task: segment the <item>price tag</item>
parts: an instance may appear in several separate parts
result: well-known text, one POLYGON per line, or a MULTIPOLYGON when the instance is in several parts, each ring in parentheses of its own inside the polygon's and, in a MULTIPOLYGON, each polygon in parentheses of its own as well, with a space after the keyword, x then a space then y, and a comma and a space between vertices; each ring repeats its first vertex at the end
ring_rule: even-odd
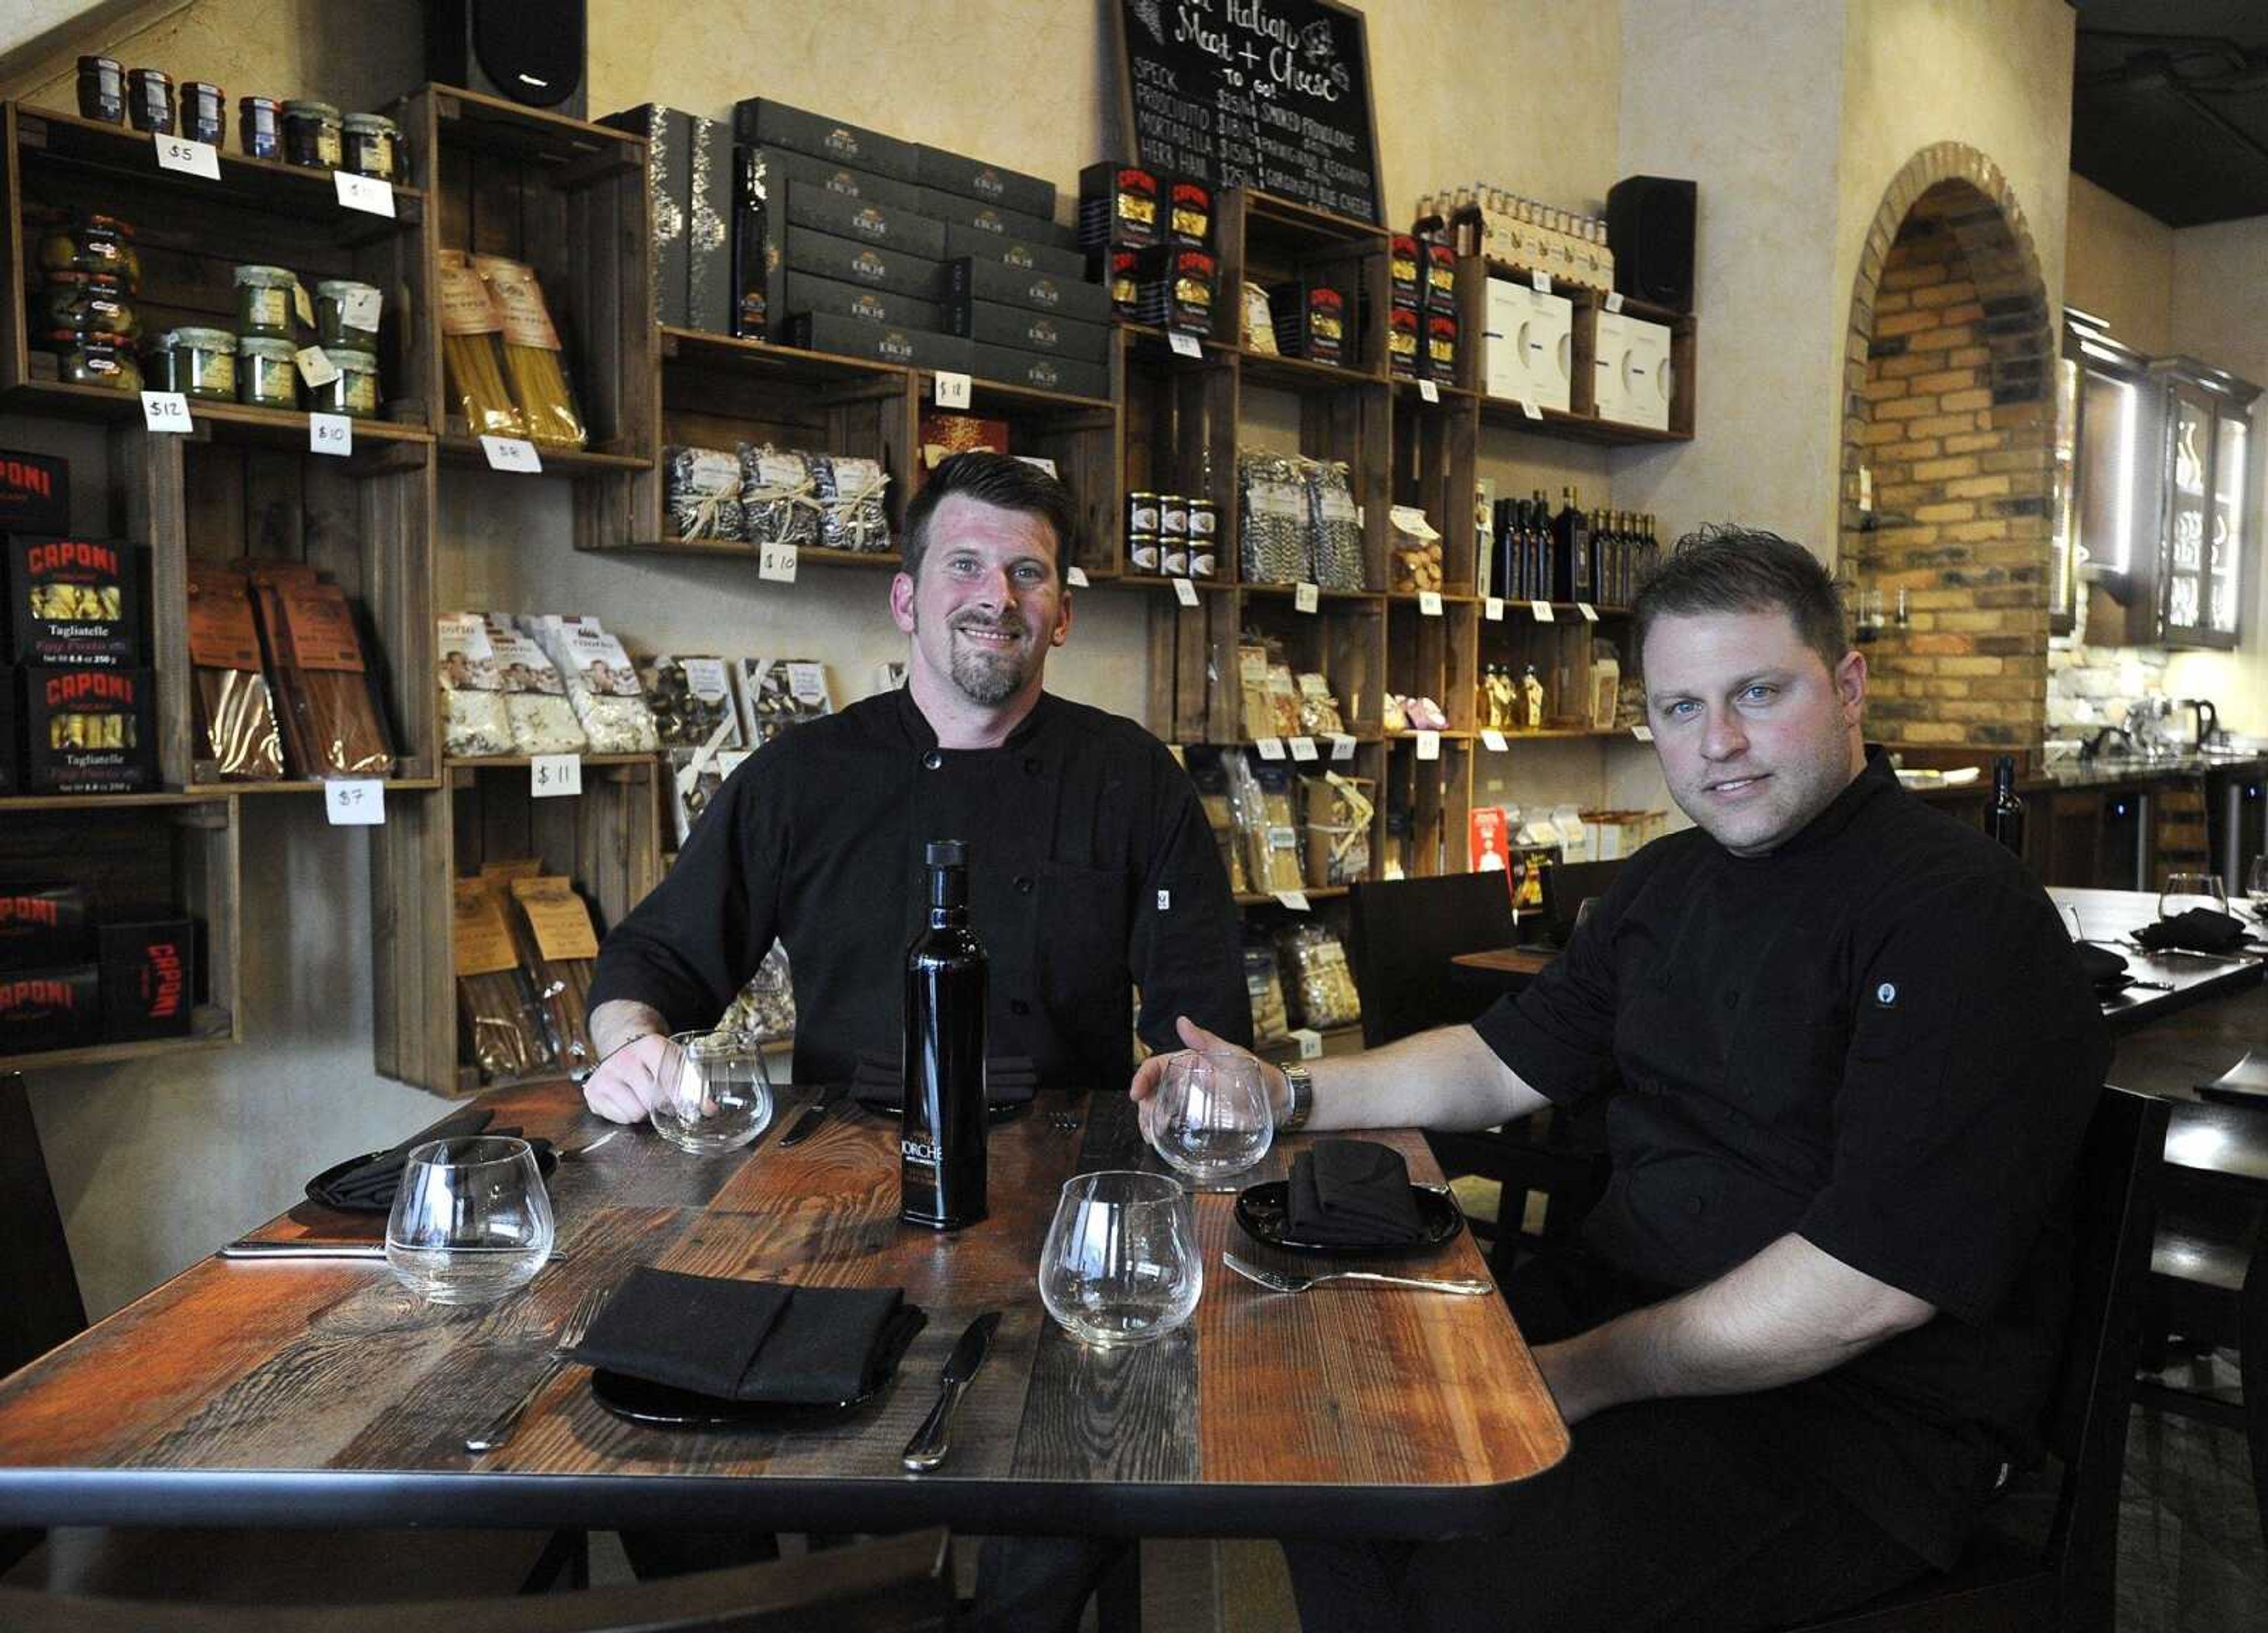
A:
POLYGON ((1442 738, 1438 731, 1421 731, 1417 734, 1416 758, 1422 761, 1439 761, 1442 738))
POLYGON ((1498 729, 1484 729, 1480 734, 1483 746, 1491 752, 1503 753, 1507 751, 1508 746, 1505 734, 1498 729))
POLYGON ((964 372, 940 371, 934 375, 933 397, 936 406, 941 408, 968 408, 971 400, 971 377, 964 372))
POLYGON ((337 380, 339 371, 319 345, 299 349, 296 356, 297 367, 305 384, 310 387, 320 387, 337 380))
POLYGON ((762 580, 788 584, 796 583, 799 563, 799 550, 797 546, 780 544, 767 544, 760 547, 759 576, 762 580))
POLYGON ((542 467, 535 445, 526 439, 483 435, 479 439, 490 468, 497 471, 521 474, 540 474, 542 467))
POLYGON ((1382 879, 1388 882, 1399 882, 1405 877, 1402 865, 1396 862, 1388 861, 1382 864, 1381 874, 1382 879))
POLYGON ((147 430, 152 432, 189 434, 192 430, 192 422, 185 394, 179 392, 159 391, 143 391, 141 394, 147 430))
POLYGON ((352 453, 352 420, 347 416, 314 412, 309 416, 309 448, 313 453, 346 457, 352 453))
POLYGON ((1330 735, 1330 758, 1333 762, 1350 762, 1354 757, 1357 744, 1357 740, 1351 734, 1334 733, 1330 735))
POLYGON ((1300 582, 1294 586, 1294 603, 1296 611, 1302 614, 1314 614, 1318 612, 1320 600, 1319 586, 1312 582, 1300 582))
POLYGON ((306 286, 295 279, 292 287, 295 313, 301 326, 313 328, 316 324, 316 319, 312 302, 306 286))
POLYGON ((1605 297, 1605 310, 1611 314, 1618 314, 1623 311, 1624 297, 1620 291, 1609 291, 1605 297))
POLYGON ((1066 575, 1066 582, 1070 588, 1090 588, 1090 582, 1083 569, 1075 564, 1068 568, 1066 575))
POLYGON ((1506 603, 1503 598, 1492 596, 1485 598, 1484 605, 1484 617, 1491 622, 1503 622, 1505 615, 1506 603))
POLYGON ((220 180, 216 145, 159 133, 154 136, 158 164, 161 169, 216 181, 220 180))
POLYGON ((1643 743, 1651 743, 1655 739, 1649 725, 1638 725, 1631 728, 1632 736, 1635 739, 1643 743))
POLYGON ((1419 393, 1421 401, 1428 404, 1438 404, 1440 400, 1437 384, 1429 379, 1419 382, 1419 393))
POLYGON ((1289 748, 1292 760, 1302 762, 1314 762, 1319 759, 1317 747, 1312 736, 1295 736, 1289 739, 1289 748))
POLYGON ((1443 600, 1440 592, 1428 590, 1419 592, 1418 598, 1419 609, 1422 615, 1432 617, 1443 616, 1443 600))
POLYGON ((1320 1058, 1323 1051, 1323 1040, 1321 1033, 1312 1028, 1303 1027, 1294 1029, 1287 1035, 1297 1043, 1299 1059, 1307 1060, 1320 1058))
POLYGON ((385 824, 384 783, 379 779, 353 778, 350 779, 328 779, 323 783, 327 820, 334 826, 373 826, 385 824))
POLYGON ((343 295, 340 302, 341 320, 343 326, 375 335, 380 328, 383 297, 376 288, 364 285, 343 295))
POLYGON ((1520 401, 1524 416, 1530 421, 1541 421, 1543 417, 1542 409, 1532 397, 1522 397, 1520 401))
POLYGON ((1197 336, 1186 331, 1174 330, 1168 332, 1168 345, 1175 355, 1194 359, 1202 358, 1202 347, 1197 336))
POLYGON ((1596 623, 1599 620, 1598 613, 1590 603, 1579 601, 1576 605, 1579 612, 1587 622, 1596 623))
POLYGON ((1532 616, 1536 622, 1550 623, 1555 622, 1555 610, 1551 603, 1547 600, 1537 600, 1529 601, 1532 616))
POLYGON ((1539 268, 1531 271, 1531 286, 1538 292, 1548 294, 1551 292, 1553 285, 1550 274, 1539 268))
POLYGON ((1199 605, 1198 594, 1193 582, 1186 577, 1176 577, 1173 580, 1176 600, 1184 607, 1194 608, 1199 605))
POLYGON ((1285 759, 1286 753, 1285 743, 1281 739, 1268 737, 1256 739, 1256 747, 1263 761, 1280 761, 1285 759))
POLYGON ((530 763, 530 791, 533 798, 545 798, 575 796, 582 792, 580 754, 575 754, 533 755, 530 763))
POLYGON ((343 170, 334 170, 334 177, 337 200, 341 206, 391 218, 395 215, 393 185, 384 180, 363 176, 343 170))
POLYGON ((1278 891, 1272 893, 1276 901, 1282 906, 1290 910, 1303 913, 1310 912, 1310 905, 1305 891, 1278 891))

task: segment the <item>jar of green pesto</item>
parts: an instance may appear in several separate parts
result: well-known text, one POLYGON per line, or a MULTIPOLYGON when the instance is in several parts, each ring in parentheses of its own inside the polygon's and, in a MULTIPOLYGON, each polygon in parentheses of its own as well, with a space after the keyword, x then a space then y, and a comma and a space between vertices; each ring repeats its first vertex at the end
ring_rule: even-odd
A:
POLYGON ((237 342, 237 383, 239 401, 261 407, 291 409, 298 408, 295 348, 290 340, 246 335, 237 342))
POLYGON ((324 347, 324 354, 337 371, 335 378, 322 385, 309 387, 309 409, 357 417, 373 417, 379 411, 380 398, 378 359, 376 354, 348 347, 324 347))
POLYGON ((235 401, 237 394, 237 338, 225 329, 200 327, 181 327, 164 332, 150 356, 150 376, 156 381, 155 389, 179 391, 188 397, 220 401, 235 401))
POLYGON ((233 278, 237 298, 237 331, 241 335, 290 340, 294 336, 294 293, 298 287, 296 276, 286 268, 247 263, 233 268, 233 278))

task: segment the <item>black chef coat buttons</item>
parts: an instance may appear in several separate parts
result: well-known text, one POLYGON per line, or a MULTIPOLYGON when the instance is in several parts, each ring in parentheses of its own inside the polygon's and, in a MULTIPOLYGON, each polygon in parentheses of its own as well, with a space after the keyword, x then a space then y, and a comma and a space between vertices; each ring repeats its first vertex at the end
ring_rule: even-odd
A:
POLYGON ((1031 894, 1035 887, 1035 881, 1028 876, 1017 876, 1013 881, 1013 887, 1020 894, 1031 894))
POLYGON ((1027 755, 1023 761, 1023 768, 1027 775, 1036 776, 1040 774, 1042 769, 1042 761, 1037 756, 1027 755))
POLYGON ((1022 1017, 1028 1015, 1030 1007, 1027 1001, 1020 998, 1009 1000, 1008 1007, 1010 1013, 1014 1016, 1022 1017))
POLYGON ((925 768, 932 770, 940 769, 944 762, 942 753, 933 748, 923 756, 923 763, 925 768))
POLYGON ((1697 1217, 1705 1213, 1706 1207, 1706 1199, 1700 1194, 1697 1192, 1689 1195, 1686 1203, 1688 1213, 1697 1217))

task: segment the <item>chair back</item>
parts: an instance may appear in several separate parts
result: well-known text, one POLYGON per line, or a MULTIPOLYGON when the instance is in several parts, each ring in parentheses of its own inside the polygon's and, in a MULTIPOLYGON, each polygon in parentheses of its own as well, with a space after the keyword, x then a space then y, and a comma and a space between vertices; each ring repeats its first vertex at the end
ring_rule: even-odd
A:
POLYGON ((1506 874, 1488 872, 1392 881, 1358 881, 1350 891, 1350 963, 1362 1007, 1365 1047, 1373 1048, 1429 1027, 1470 1021, 1488 1007, 1494 996, 1485 982, 1456 981, 1450 961, 1456 954, 1506 946, 1515 940, 1514 917, 1506 874))
POLYGON ((0 1072, 0 1377, 10 1372, 85 1328, 85 1313, 22 1075, 0 1072))

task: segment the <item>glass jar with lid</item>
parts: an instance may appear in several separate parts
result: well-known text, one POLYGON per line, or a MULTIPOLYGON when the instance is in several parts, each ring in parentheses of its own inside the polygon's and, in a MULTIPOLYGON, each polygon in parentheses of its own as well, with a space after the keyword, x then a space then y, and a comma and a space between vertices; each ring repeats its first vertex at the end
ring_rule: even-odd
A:
POLYGON ((141 371, 129 342, 121 336, 58 329, 48 335, 49 346, 57 362, 58 379, 66 384, 101 386, 129 393, 138 392, 143 385, 141 371))
POLYGON ((237 341, 237 386, 239 401, 255 406, 288 409, 298 408, 296 363, 296 350, 291 340, 247 335, 237 341))
POLYGON ((125 70, 117 60, 101 55, 83 55, 77 58, 77 107, 82 118, 116 125, 126 121, 125 70))
POLYGON ((113 334, 130 340, 140 334, 138 313, 124 293, 122 281, 114 274, 70 271, 49 272, 37 298, 42 322, 48 330, 113 334))
POLYGON ((380 401, 379 365, 375 353, 344 346, 326 346, 323 352, 336 371, 335 377, 320 386, 311 386, 307 394, 311 410, 347 415, 357 418, 375 416, 379 411, 380 401))
POLYGON ((46 274, 71 271, 110 274, 119 278, 123 292, 129 296, 138 293, 140 266, 132 225, 114 217, 98 213, 69 212, 43 229, 40 243, 40 266, 46 274))
POLYGON ((342 166, 342 133, 339 109, 334 105, 314 99, 287 99, 283 106, 284 157, 288 163, 302 166, 336 169, 342 166))
POLYGON ((173 91, 170 76, 162 70, 136 67, 128 75, 128 109, 132 125, 137 130, 156 135, 173 135, 175 125, 173 91))
POLYGON ((351 280, 325 280, 316 283, 314 302, 319 343, 327 349, 341 346, 362 349, 374 349, 378 342, 382 310, 383 295, 376 286, 351 280))
POLYGON ((344 168, 357 173, 393 183, 399 181, 400 130, 394 121, 379 114, 358 113, 346 114, 341 123, 344 168))
POLYGON ((296 276, 289 268, 249 263, 233 268, 233 278, 237 297, 238 334, 288 340, 294 336, 294 292, 298 285, 296 276))
POLYGON ((180 133, 186 137, 217 147, 225 144, 227 107, 225 89, 209 82, 189 81, 180 84, 178 93, 180 133))
POLYGON ((283 158, 281 104, 274 98, 248 94, 239 99, 239 150, 247 157, 272 160, 283 158))
POLYGON ((225 329, 201 327, 184 327, 165 331, 150 354, 149 377, 157 383, 153 388, 177 391, 191 398, 233 401, 237 394, 237 337, 225 329))

